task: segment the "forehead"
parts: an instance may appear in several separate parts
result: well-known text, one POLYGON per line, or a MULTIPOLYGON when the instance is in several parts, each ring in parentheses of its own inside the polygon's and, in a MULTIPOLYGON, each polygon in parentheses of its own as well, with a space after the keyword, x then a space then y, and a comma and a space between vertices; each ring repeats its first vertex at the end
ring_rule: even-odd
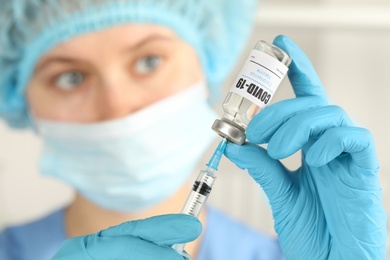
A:
POLYGON ((174 31, 167 27, 151 24, 126 24, 105 29, 77 36, 61 43, 48 52, 45 56, 77 52, 78 53, 87 51, 88 49, 95 48, 99 49, 99 47, 105 48, 109 48, 113 50, 119 50, 123 48, 128 48, 136 46, 147 40, 160 39, 167 39, 174 40, 179 38, 174 31))

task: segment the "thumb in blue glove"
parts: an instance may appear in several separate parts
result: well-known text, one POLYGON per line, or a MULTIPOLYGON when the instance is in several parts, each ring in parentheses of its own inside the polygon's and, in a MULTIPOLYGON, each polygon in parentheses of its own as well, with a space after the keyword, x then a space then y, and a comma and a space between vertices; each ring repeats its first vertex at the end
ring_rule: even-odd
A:
POLYGON ((160 260, 183 259, 183 257, 170 247, 174 244, 191 242, 201 234, 202 226, 197 218, 188 215, 180 214, 172 214, 153 217, 146 219, 126 222, 116 226, 101 231, 94 234, 67 239, 63 244, 53 259, 55 260, 94 259, 109 259, 160 260))
POLYGON ((339 107, 329 105, 325 91, 315 71, 306 55, 291 40, 284 36, 278 36, 273 43, 285 50, 293 59, 288 75, 296 96, 296 98, 279 102, 267 107, 250 122, 247 129, 247 137, 250 142, 241 146, 229 144, 224 152, 226 156, 241 168, 245 168, 258 184, 262 187, 269 199, 272 209, 275 225, 283 251, 287 259, 385 259, 386 225, 386 217, 381 198, 381 190, 378 177, 379 165, 376 154, 374 141, 369 131, 354 126, 345 111, 339 107), (301 149, 302 152, 302 166, 294 172, 287 170, 279 160, 290 156, 301 149), (267 151, 255 144, 268 144, 267 151))

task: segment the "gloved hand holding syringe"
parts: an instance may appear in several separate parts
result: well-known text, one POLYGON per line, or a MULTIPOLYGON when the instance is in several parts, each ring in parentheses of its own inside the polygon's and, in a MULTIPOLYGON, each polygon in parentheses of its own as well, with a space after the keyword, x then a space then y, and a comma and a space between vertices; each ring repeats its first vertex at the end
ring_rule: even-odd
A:
MULTIPOLYGON (((238 144, 243 144, 246 138, 245 131, 248 124, 253 117, 269 104, 275 92, 285 75, 291 62, 291 58, 282 50, 276 46, 263 41, 259 41, 249 56, 225 100, 223 104, 224 114, 221 120, 216 120, 211 128, 224 138, 220 143, 207 165, 207 169, 200 172, 186 201, 181 213, 198 217, 210 193, 215 180, 214 172, 218 170, 218 166, 228 141, 238 144)), ((177 252, 187 258, 191 258, 184 250, 185 244, 177 244, 172 246, 177 252)))

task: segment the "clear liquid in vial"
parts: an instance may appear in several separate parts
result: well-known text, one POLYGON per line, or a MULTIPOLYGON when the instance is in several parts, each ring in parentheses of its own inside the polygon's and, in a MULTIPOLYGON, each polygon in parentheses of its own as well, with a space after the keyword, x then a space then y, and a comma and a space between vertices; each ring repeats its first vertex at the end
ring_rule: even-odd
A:
MULTIPOLYGON (((268 102, 260 106, 250 100, 243 95, 237 94, 235 90, 231 90, 226 97, 222 106, 224 113, 222 118, 215 121, 212 127, 218 134, 232 142, 239 144, 243 144, 246 139, 245 131, 247 126, 254 116, 260 112, 262 108, 266 106, 268 102)), ((275 65, 275 62, 281 64, 285 67, 289 66, 291 62, 291 59, 288 54, 276 46, 263 41, 259 41, 251 53, 238 78, 245 79, 249 78, 253 84, 259 84, 259 88, 265 87, 264 91, 270 91, 263 85, 254 79, 250 79, 251 71, 255 76, 258 71, 258 76, 261 77, 268 73, 270 78, 277 77, 281 81, 285 74, 283 76, 280 71, 269 69, 272 67, 274 69, 281 65, 275 65), (258 59, 261 55, 254 52, 261 53, 265 57, 258 59), (263 65, 262 60, 268 60, 263 65), (259 67, 254 67, 252 66, 261 66, 259 67), (269 64, 271 67, 267 67, 269 64)), ((271 80, 267 82, 272 85, 275 85, 272 87, 275 91, 280 82, 271 80)), ((243 89, 242 85, 237 87, 243 89)), ((244 86, 248 87, 249 83, 244 86)))

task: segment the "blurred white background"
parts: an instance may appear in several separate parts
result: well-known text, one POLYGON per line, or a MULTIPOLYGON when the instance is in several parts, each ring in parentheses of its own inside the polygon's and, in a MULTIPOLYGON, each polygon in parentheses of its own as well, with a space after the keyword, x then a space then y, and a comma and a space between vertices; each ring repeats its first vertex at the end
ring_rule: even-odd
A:
MULTIPOLYGON (((390 5, 388 0, 329 0, 325 1, 295 0, 265 0, 261 2, 255 31, 231 79, 227 80, 223 93, 224 96, 250 50, 260 38, 269 41, 279 34, 288 35, 302 47, 314 64, 333 103, 343 107, 358 125, 368 128, 374 134, 381 164, 381 178, 385 207, 390 214, 390 175, 390 161, 386 156, 390 147, 390 120, 388 114, 390 110, 388 103, 390 99, 390 55, 390 5)), ((39 140, 31 132, 10 130, 4 123, 0 121, 0 229, 6 225, 20 223, 40 217, 65 204, 71 199, 72 193, 70 189, 56 180, 45 178, 38 173, 37 164, 40 146, 39 140)), ((209 203, 261 231, 274 235, 272 218, 267 200, 259 187, 242 171, 224 158, 220 167, 219 176, 214 189, 209 199, 209 203)), ((285 79, 273 101, 294 97, 287 79, 285 79)), ((295 155, 284 161, 290 168, 295 169, 300 166, 300 154, 295 155)), ((213 145, 200 162, 205 163, 215 147, 213 145)), ((221 115, 221 110, 218 105, 217 110, 221 115)))

